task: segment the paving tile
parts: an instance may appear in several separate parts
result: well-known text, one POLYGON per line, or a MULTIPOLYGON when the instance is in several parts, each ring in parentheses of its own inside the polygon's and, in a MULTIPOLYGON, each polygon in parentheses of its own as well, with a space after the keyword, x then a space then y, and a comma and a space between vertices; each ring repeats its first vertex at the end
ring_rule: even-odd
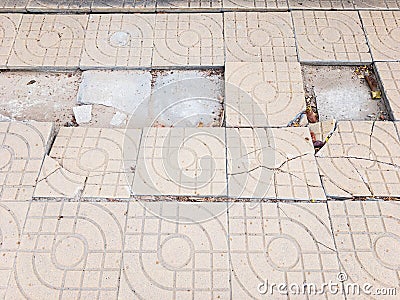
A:
POLYGON ((317 153, 317 159, 322 177, 323 185, 328 196, 335 197, 369 196, 386 197, 396 197, 400 196, 400 187, 398 183, 400 182, 400 143, 395 126, 392 122, 355 122, 346 121, 339 122, 336 131, 324 147, 317 153))
POLYGON ((36 183, 45 154, 48 150, 50 140, 53 130, 53 125, 50 123, 42 123, 32 122, 28 123, 12 122, 0 122, 0 201, 22 201, 31 200, 33 194, 33 190, 36 183))
POLYGON ((313 199, 324 200, 325 196, 314 156, 314 152, 308 128, 288 128, 272 129, 258 128, 254 129, 248 128, 241 128, 237 129, 227 128, 228 164, 228 190, 229 197, 282 199, 307 200, 313 199))
POLYGON ((222 0, 184 0, 186 1, 178 0, 157 0, 157 11, 186 11, 184 12, 191 11, 212 11, 220 11, 222 8, 222 0))
MULTIPOLYGON (((400 266, 398 251, 400 246, 400 205, 395 202, 367 201, 363 202, 355 201, 331 201, 328 204, 334 235, 338 251, 339 259, 348 278, 346 284, 355 283, 362 287, 367 283, 372 286, 371 292, 375 292, 375 289, 388 288, 398 288, 400 283, 398 273, 400 266)), ((380 299, 383 297, 389 299, 397 299, 399 296, 368 296, 362 293, 358 296, 349 295, 346 299, 380 299)))
POLYGON ((355 8, 360 9, 399 9, 400 7, 400 1, 396 0, 354 0, 355 8))
POLYGON ((1 258, 0 263, 0 298, 4 299, 14 264, 16 253, 19 246, 22 232, 22 229, 28 208, 29 203, 16 203, 4 202, 0 204, 0 254, 1 258))
POLYGON ((18 251, 13 275, 5 299, 19 299, 23 298, 44 299, 101 298, 116 299, 122 259, 123 238, 127 209, 127 203, 92 203, 36 202, 31 204, 18 251))
POLYGON ((198 196, 226 196, 226 178, 225 130, 221 128, 180 128, 147 128, 143 131, 133 187, 133 195, 175 195, 198 196))
POLYGON ((384 89, 384 93, 389 104, 392 115, 394 120, 400 120, 400 62, 377 62, 375 65, 378 72, 379 77, 384 89))
POLYGON ((297 62, 276 62, 274 63, 226 63, 225 74, 225 78, 226 120, 227 126, 285 126, 300 112, 304 109, 305 105, 303 85, 300 64, 297 62))
POLYGON ((262 9, 287 10, 288 6, 287 1, 283 0, 223 0, 223 6, 225 10, 230 10, 253 9, 262 9))
MULTIPOLYGON (((131 177, 136 165, 136 160, 141 131, 140 129, 125 129, 85 128, 82 127, 70 128, 65 127, 60 129, 50 153, 50 157, 56 160, 62 168, 77 176, 73 181, 77 181, 80 176, 86 177, 86 180, 82 195, 85 198, 129 198, 130 192, 131 177)), ((53 197, 53 192, 49 190, 48 197, 53 197)), ((42 193, 41 197, 47 196, 42 193)))
POLYGON ((163 202, 140 204, 131 202, 129 206, 124 253, 124 265, 121 278, 121 284, 119 298, 124 299, 135 297, 143 299, 149 299, 156 295, 163 299, 181 299, 185 298, 198 299, 230 299, 230 294, 227 228, 226 203, 169 203, 163 202), (223 207, 226 212, 217 216, 212 213, 215 209, 219 210, 223 207), (208 219, 198 223, 197 214, 204 216, 208 219))
POLYGON ((153 53, 153 43, 155 20, 155 15, 151 14, 142 15, 136 14, 93 14, 90 15, 84 43, 84 49, 81 62, 80 67, 84 69, 98 67, 96 68, 113 67, 150 67, 153 53))
MULTIPOLYGON (((26 8, 26 6, 29 0, 4 0, 0 1, 0 11, 3 12, 24 12, 26 8)), ((0 23, 3 24, 3 22, 0 23)))
MULTIPOLYGON (((283 295, 275 288, 272 294, 260 295, 257 289, 258 285, 267 281, 269 285, 276 284, 297 284, 301 286, 305 283, 321 284, 330 280, 337 282, 336 276, 340 270, 326 204, 320 203, 308 204, 260 203, 235 203, 228 209, 229 219, 229 230, 232 271, 232 299, 258 299, 262 297, 277 299, 289 299, 296 298, 306 299, 305 295, 283 295)), ((344 296, 325 294, 324 299, 344 299, 344 296)))
POLYGON ((400 12, 394 11, 361 11, 360 13, 368 40, 371 50, 372 56, 374 61, 395 61, 400 60, 400 12))
POLYGON ((91 12, 102 12, 100 11, 109 12, 127 12, 131 11, 140 12, 144 11, 145 12, 151 12, 155 11, 156 5, 156 0, 98 0, 93 0, 91 7, 91 12))
POLYGON ((224 31, 226 50, 226 62, 265 62, 288 61, 297 61, 297 55, 293 27, 290 13, 286 12, 267 12, 263 13, 253 12, 233 12, 224 14, 224 31))
POLYGON ((199 13, 197 14, 160 14, 156 15, 155 35, 153 61, 152 65, 157 67, 168 66, 224 66, 223 25, 222 14, 207 14, 199 13))
POLYGON ((289 4, 289 8, 294 9, 353 9, 354 7, 353 1, 345 0, 288 0, 289 4))
POLYGON ((11 68, 38 68, 43 67, 69 69, 76 69, 79 65, 83 45, 83 41, 88 17, 84 15, 63 15, 27 14, 23 16, 7 66, 11 68))
POLYGON ((21 14, 1 14, 0 17, 0 67, 4 68, 6 65, 14 43, 17 30, 19 26, 22 16, 21 14))
POLYGON ((359 17, 357 12, 353 11, 293 11, 292 14, 294 21, 299 57, 301 62, 320 62, 345 63, 371 62, 371 58, 359 17))
POLYGON ((71 0, 67 1, 63 0, 29 0, 29 3, 27 5, 27 10, 33 12, 39 12, 62 11, 77 11, 81 12, 82 11, 89 12, 92 0, 71 0))

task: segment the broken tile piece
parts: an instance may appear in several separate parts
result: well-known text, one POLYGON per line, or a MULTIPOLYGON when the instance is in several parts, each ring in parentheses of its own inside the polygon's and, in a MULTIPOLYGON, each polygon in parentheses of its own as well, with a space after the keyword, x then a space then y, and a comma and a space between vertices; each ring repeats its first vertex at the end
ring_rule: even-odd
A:
POLYGON ((371 62, 371 57, 358 14, 354 11, 292 11, 300 62, 329 62, 337 64, 344 63, 366 62, 371 62))
POLYGON ((79 106, 73 107, 74 116, 76 121, 79 125, 84 123, 88 123, 91 121, 92 117, 92 105, 83 105, 79 106))
POLYGON ((361 11, 360 13, 369 43, 374 61, 396 61, 400 60, 400 11, 361 11))
POLYGON ((225 129, 220 128, 144 128, 142 136, 136 171, 132 191, 134 195, 170 195, 193 196, 226 196, 226 178, 225 129))
MULTIPOLYGON (((312 283, 320 286, 326 281, 337 282, 337 273, 341 270, 339 265, 326 203, 242 203, 236 202, 229 207, 229 223, 230 253, 232 273, 232 299, 260 299, 260 293, 257 287, 266 281, 270 284, 275 283, 290 285, 297 284, 301 287, 305 283, 312 283)), ((275 287, 273 291, 268 291, 263 297, 270 299, 288 299, 287 293, 281 294, 275 287)), ((323 299, 344 299, 331 294, 326 289, 323 299)))
POLYGON ((73 198, 79 194, 83 190, 86 177, 74 174, 63 168, 57 161, 47 155, 44 160, 38 180, 35 189, 34 194, 34 198, 73 198))
POLYGON ((226 62, 267 62, 290 61, 297 61, 297 55, 292 21, 290 13, 286 12, 265 12, 261 13, 255 12, 229 12, 224 14, 224 31, 226 50, 226 62))
POLYGON ((393 116, 393 120, 398 121, 400 120, 400 62, 376 62, 375 65, 384 90, 384 94, 389 104, 389 113, 393 116))
POLYGON ((338 123, 337 129, 327 143, 317 154, 317 159, 322 177, 323 182, 327 195, 334 197, 369 196, 384 197, 400 197, 400 141, 394 123, 390 122, 358 122, 344 121, 338 123))
POLYGON ((336 126, 336 120, 328 120, 330 121, 325 121, 314 123, 312 123, 308 124, 308 128, 315 134, 317 140, 321 141, 325 141, 330 135, 334 130, 336 126))
POLYGON ((84 71, 82 75, 82 81, 79 87, 77 102, 81 104, 98 104, 113 107, 129 114, 133 113, 137 107, 149 97, 151 92, 151 83, 152 77, 149 71, 94 71, 84 71))
POLYGON ((117 111, 114 115, 110 122, 110 125, 115 126, 119 126, 125 124, 128 116, 125 114, 119 111, 117 111))
MULTIPOLYGON (((379 201, 329 201, 328 206, 332 223, 332 229, 334 233, 334 237, 338 252, 338 256, 344 271, 347 275, 346 285, 356 284, 361 287, 366 286, 366 284, 372 285, 374 289, 382 289, 397 288, 400 284, 398 273, 400 266, 398 251, 400 247, 400 204, 394 201, 387 202, 379 201)), ((371 297, 361 290, 361 295, 346 297, 349 299, 365 299, 371 297)), ((387 294, 386 299, 398 299, 398 296, 394 294, 387 294)))
POLYGON ((242 63, 226 63, 225 77, 226 119, 227 126, 254 126, 258 127, 277 126, 286 126, 297 114, 305 109, 305 105, 303 84, 300 66, 298 62, 249 63, 242 63))
POLYGON ((0 122, 0 201, 26 201, 32 199, 34 189, 45 154, 47 153, 53 131, 53 127, 52 123, 27 122, 28 123, 16 122, 0 122))

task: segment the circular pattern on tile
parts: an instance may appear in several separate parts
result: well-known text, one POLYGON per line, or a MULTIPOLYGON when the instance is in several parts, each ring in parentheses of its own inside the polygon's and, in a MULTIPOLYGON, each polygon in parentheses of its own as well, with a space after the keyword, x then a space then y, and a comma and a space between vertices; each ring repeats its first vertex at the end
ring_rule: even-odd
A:
POLYGON ((11 154, 10 150, 3 146, 0 146, 0 169, 2 169, 6 167, 11 161, 12 157, 12 152, 11 154))
POLYGON ((61 34, 57 32, 52 31, 50 32, 44 32, 40 37, 38 43, 42 48, 49 48, 53 47, 58 44, 61 40, 61 34))
POLYGON ((260 103, 264 103, 265 101, 270 102, 274 102, 278 93, 275 87, 271 84, 267 82, 261 82, 259 83, 253 87, 253 95, 260 103))
POLYGON ((390 269, 396 270, 400 270, 400 239, 397 235, 391 234, 382 234, 375 240, 373 248, 373 252, 375 256, 381 264, 390 269))
POLYGON ((252 30, 249 34, 249 39, 251 44, 256 47, 261 47, 266 45, 270 43, 271 38, 269 33, 265 30, 261 29, 254 29, 256 30, 252 30))
POLYGON ((377 159, 376 155, 371 149, 369 146, 361 144, 357 144, 359 145, 354 145, 349 147, 347 151, 347 156, 358 158, 353 161, 354 164, 358 165, 362 164, 362 167, 367 168, 369 168, 377 164, 373 161, 377 159), (365 160, 361 160, 361 158, 365 158, 365 160))
POLYGON ((82 153, 82 154, 79 159, 78 164, 81 169, 87 171, 94 171, 99 169, 107 163, 108 157, 107 153, 102 149, 94 148, 95 149, 90 149, 82 153))
POLYGON ((196 153, 194 153, 194 151, 188 148, 182 147, 181 146, 178 150, 178 157, 179 167, 182 169, 186 169, 192 166, 194 166, 197 160, 196 157, 196 153))
POLYGON ((330 43, 334 43, 338 42, 342 39, 341 34, 341 32, 336 28, 331 27, 327 27, 320 30, 320 34, 323 40, 330 43))
POLYGON ((186 47, 192 47, 199 43, 200 39, 200 37, 199 35, 196 31, 192 30, 188 30, 181 32, 178 36, 178 40, 180 44, 186 47))
POLYGON ((400 42, 400 28, 398 27, 396 28, 395 28, 391 30, 390 29, 389 35, 391 38, 397 42, 400 42))
POLYGON ((114 32, 110 37, 110 44, 115 47, 123 47, 128 45, 130 41, 130 34, 126 32, 122 31, 117 31, 119 32, 114 32))
POLYGON ((84 259, 87 252, 87 244, 86 240, 82 237, 77 235, 69 236, 59 240, 54 246, 53 251, 54 262, 56 262, 56 266, 60 267, 64 269, 72 268, 76 266, 84 259))
POLYGON ((296 266, 299 260, 300 251, 299 247, 294 239, 288 236, 283 235, 279 235, 270 240, 267 246, 266 253, 268 261, 273 267, 279 270, 287 270, 291 269, 296 266))
POLYGON ((193 243, 188 236, 180 234, 175 234, 170 236, 169 236, 160 244, 158 252, 158 256, 160 261, 164 267, 171 270, 175 270, 180 269, 189 264, 193 256, 194 252, 194 247, 193 243))

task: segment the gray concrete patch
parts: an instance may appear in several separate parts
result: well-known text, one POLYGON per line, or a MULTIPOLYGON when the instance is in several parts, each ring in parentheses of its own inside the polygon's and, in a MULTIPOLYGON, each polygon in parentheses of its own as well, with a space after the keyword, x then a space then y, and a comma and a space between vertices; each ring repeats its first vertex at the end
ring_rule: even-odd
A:
POLYGON ((380 100, 373 100, 370 94, 370 90, 365 80, 360 78, 354 73, 356 68, 351 66, 315 66, 303 65, 302 69, 304 80, 304 84, 309 87, 314 86, 320 122, 321 121, 334 119, 339 120, 374 120, 388 117, 384 103, 380 100))

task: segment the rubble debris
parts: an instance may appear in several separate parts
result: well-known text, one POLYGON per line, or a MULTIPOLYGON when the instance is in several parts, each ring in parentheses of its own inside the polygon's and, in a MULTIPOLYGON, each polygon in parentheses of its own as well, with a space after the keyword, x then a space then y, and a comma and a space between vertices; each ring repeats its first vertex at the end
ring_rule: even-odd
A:
POLYGON ((318 122, 318 116, 313 110, 311 106, 307 106, 306 110, 306 114, 307 118, 310 123, 314 123, 318 122))
POLYGON ((379 85, 375 75, 372 69, 372 66, 363 66, 356 68, 355 73, 356 74, 357 74, 360 79, 365 79, 371 91, 371 95, 372 99, 381 99, 382 95, 380 89, 379 90, 379 85))
POLYGON ((36 80, 31 80, 26 84, 29 85, 36 83, 36 80))
POLYGON ((81 124, 88 123, 91 121, 92 117, 92 105, 81 105, 83 106, 79 106, 73 107, 74 116, 77 124, 81 124))
POLYGON ((119 111, 117 111, 114 115, 110 122, 110 125, 115 126, 119 126, 126 123, 127 115, 119 111))

